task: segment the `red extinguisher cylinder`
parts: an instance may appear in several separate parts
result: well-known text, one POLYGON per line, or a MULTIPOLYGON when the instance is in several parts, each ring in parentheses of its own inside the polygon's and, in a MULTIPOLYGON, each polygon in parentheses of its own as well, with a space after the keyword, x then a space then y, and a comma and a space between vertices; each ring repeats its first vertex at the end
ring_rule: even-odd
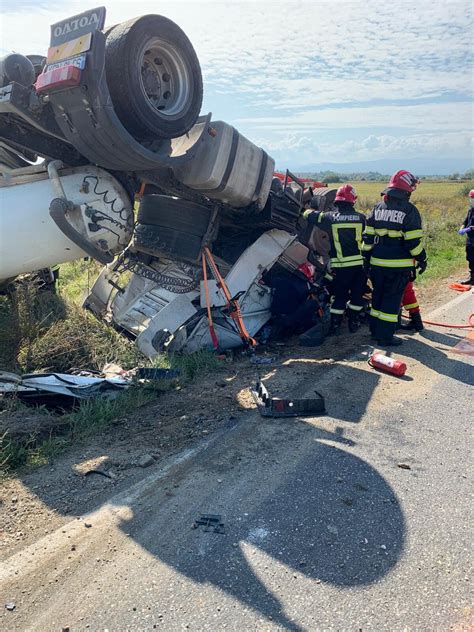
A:
POLYGON ((407 367, 405 363, 387 356, 379 352, 375 352, 369 359, 369 364, 373 367, 383 371, 400 377, 406 374, 407 367))

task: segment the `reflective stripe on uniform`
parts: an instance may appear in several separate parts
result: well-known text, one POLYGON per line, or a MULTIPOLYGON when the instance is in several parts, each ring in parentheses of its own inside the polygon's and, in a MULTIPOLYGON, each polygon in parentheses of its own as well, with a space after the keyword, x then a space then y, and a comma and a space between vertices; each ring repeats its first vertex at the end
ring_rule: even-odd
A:
POLYGON ((397 323, 398 321, 398 313, 394 314, 385 313, 378 310, 374 310, 372 307, 370 314, 371 316, 383 321, 397 323))
POLYGON ((345 310, 339 309, 338 309, 331 307, 330 309, 330 313, 339 315, 343 315, 345 310))
POLYGON ((375 233, 375 228, 367 225, 365 229, 365 234, 370 235, 374 235, 375 233))
POLYGON ((394 238, 399 238, 403 237, 403 231, 399 230, 393 230, 384 228, 380 229, 379 228, 375 228, 375 235, 380 236, 388 236, 394 238))
POLYGON ((416 256, 419 254, 423 251, 423 246, 420 242, 420 244, 414 248, 410 250, 410 254, 414 255, 412 256, 416 256))
POLYGON ((371 265, 383 267, 392 267, 396 268, 401 267, 414 267, 413 259, 382 259, 374 257, 371 257, 370 262, 371 265))
POLYGON ((353 304, 349 302, 347 305, 348 308, 355 311, 361 311, 363 308, 363 306, 361 306, 353 305, 353 304))
POLYGON ((422 229, 418 229, 416 230, 408 231, 404 233, 404 237, 406 240, 417 239, 421 239, 423 236, 423 231, 422 229))
POLYGON ((370 244, 364 243, 362 245, 362 251, 367 251, 365 252, 372 250, 374 246, 374 244, 370 244))
POLYGON ((415 303, 404 305, 403 306, 404 309, 408 311, 408 310, 412 309, 419 308, 419 305, 416 301, 415 303))
POLYGON ((364 265, 363 264, 363 259, 364 258, 360 257, 356 260, 342 261, 338 261, 337 259, 333 260, 331 260, 331 266, 333 269, 360 266, 364 265))
POLYGON ((341 263, 357 261, 362 261, 363 257, 359 254, 355 255, 353 255, 345 257, 334 257, 330 259, 332 265, 335 263, 341 263))
POLYGON ((362 223, 342 223, 338 224, 332 224, 332 233, 334 245, 337 255, 337 260, 341 262, 350 260, 355 258, 354 256, 348 257, 344 257, 342 250, 342 247, 339 236, 339 231, 344 229, 348 230, 349 229, 355 231, 354 238, 360 253, 362 244, 362 223))

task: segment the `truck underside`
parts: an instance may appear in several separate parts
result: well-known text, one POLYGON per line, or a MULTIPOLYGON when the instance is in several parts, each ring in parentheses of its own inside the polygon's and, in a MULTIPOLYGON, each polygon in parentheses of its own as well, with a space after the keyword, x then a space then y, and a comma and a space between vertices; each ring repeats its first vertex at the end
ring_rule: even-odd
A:
MULTIPOLYGON (((105 9, 95 9, 53 25, 48 57, 11 54, 0 61, 0 162, 1 220, 0 285, 6 286, 16 276, 89 255, 105 265, 84 304, 90 311, 135 338, 139 349, 150 358, 164 350, 191 352, 210 346, 228 348, 242 345, 242 332, 232 310, 238 308, 250 339, 269 321, 272 293, 265 276, 275 266, 291 274, 308 259, 311 238, 299 223, 305 186, 289 173, 283 186, 273 179, 274 160, 230 125, 201 115, 202 81, 199 62, 188 38, 176 24, 161 16, 144 16, 104 30, 105 9), (207 277, 206 251, 213 259, 224 282, 207 277)), ((314 262, 323 273, 326 261, 323 255, 314 262)), ((321 199, 329 203, 331 192, 323 189, 321 199)))

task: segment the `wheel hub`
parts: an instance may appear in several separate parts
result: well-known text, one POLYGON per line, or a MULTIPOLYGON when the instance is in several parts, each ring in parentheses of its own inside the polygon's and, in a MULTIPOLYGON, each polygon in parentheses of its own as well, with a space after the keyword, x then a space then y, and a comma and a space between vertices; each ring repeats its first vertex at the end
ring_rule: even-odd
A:
POLYGON ((148 43, 140 56, 140 73, 142 90, 149 104, 154 110, 158 110, 164 116, 178 116, 187 101, 190 87, 189 82, 190 78, 186 62, 179 53, 170 43, 156 39, 148 43))

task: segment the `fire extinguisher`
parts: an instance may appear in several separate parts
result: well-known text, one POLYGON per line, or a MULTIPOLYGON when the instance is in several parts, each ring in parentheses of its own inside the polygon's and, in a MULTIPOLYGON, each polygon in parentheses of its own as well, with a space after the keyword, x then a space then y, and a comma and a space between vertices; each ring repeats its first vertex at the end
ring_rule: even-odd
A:
POLYGON ((383 371, 400 377, 405 375, 407 368, 406 363, 396 360, 378 352, 374 352, 371 356, 368 361, 369 365, 374 368, 379 369, 383 371))

